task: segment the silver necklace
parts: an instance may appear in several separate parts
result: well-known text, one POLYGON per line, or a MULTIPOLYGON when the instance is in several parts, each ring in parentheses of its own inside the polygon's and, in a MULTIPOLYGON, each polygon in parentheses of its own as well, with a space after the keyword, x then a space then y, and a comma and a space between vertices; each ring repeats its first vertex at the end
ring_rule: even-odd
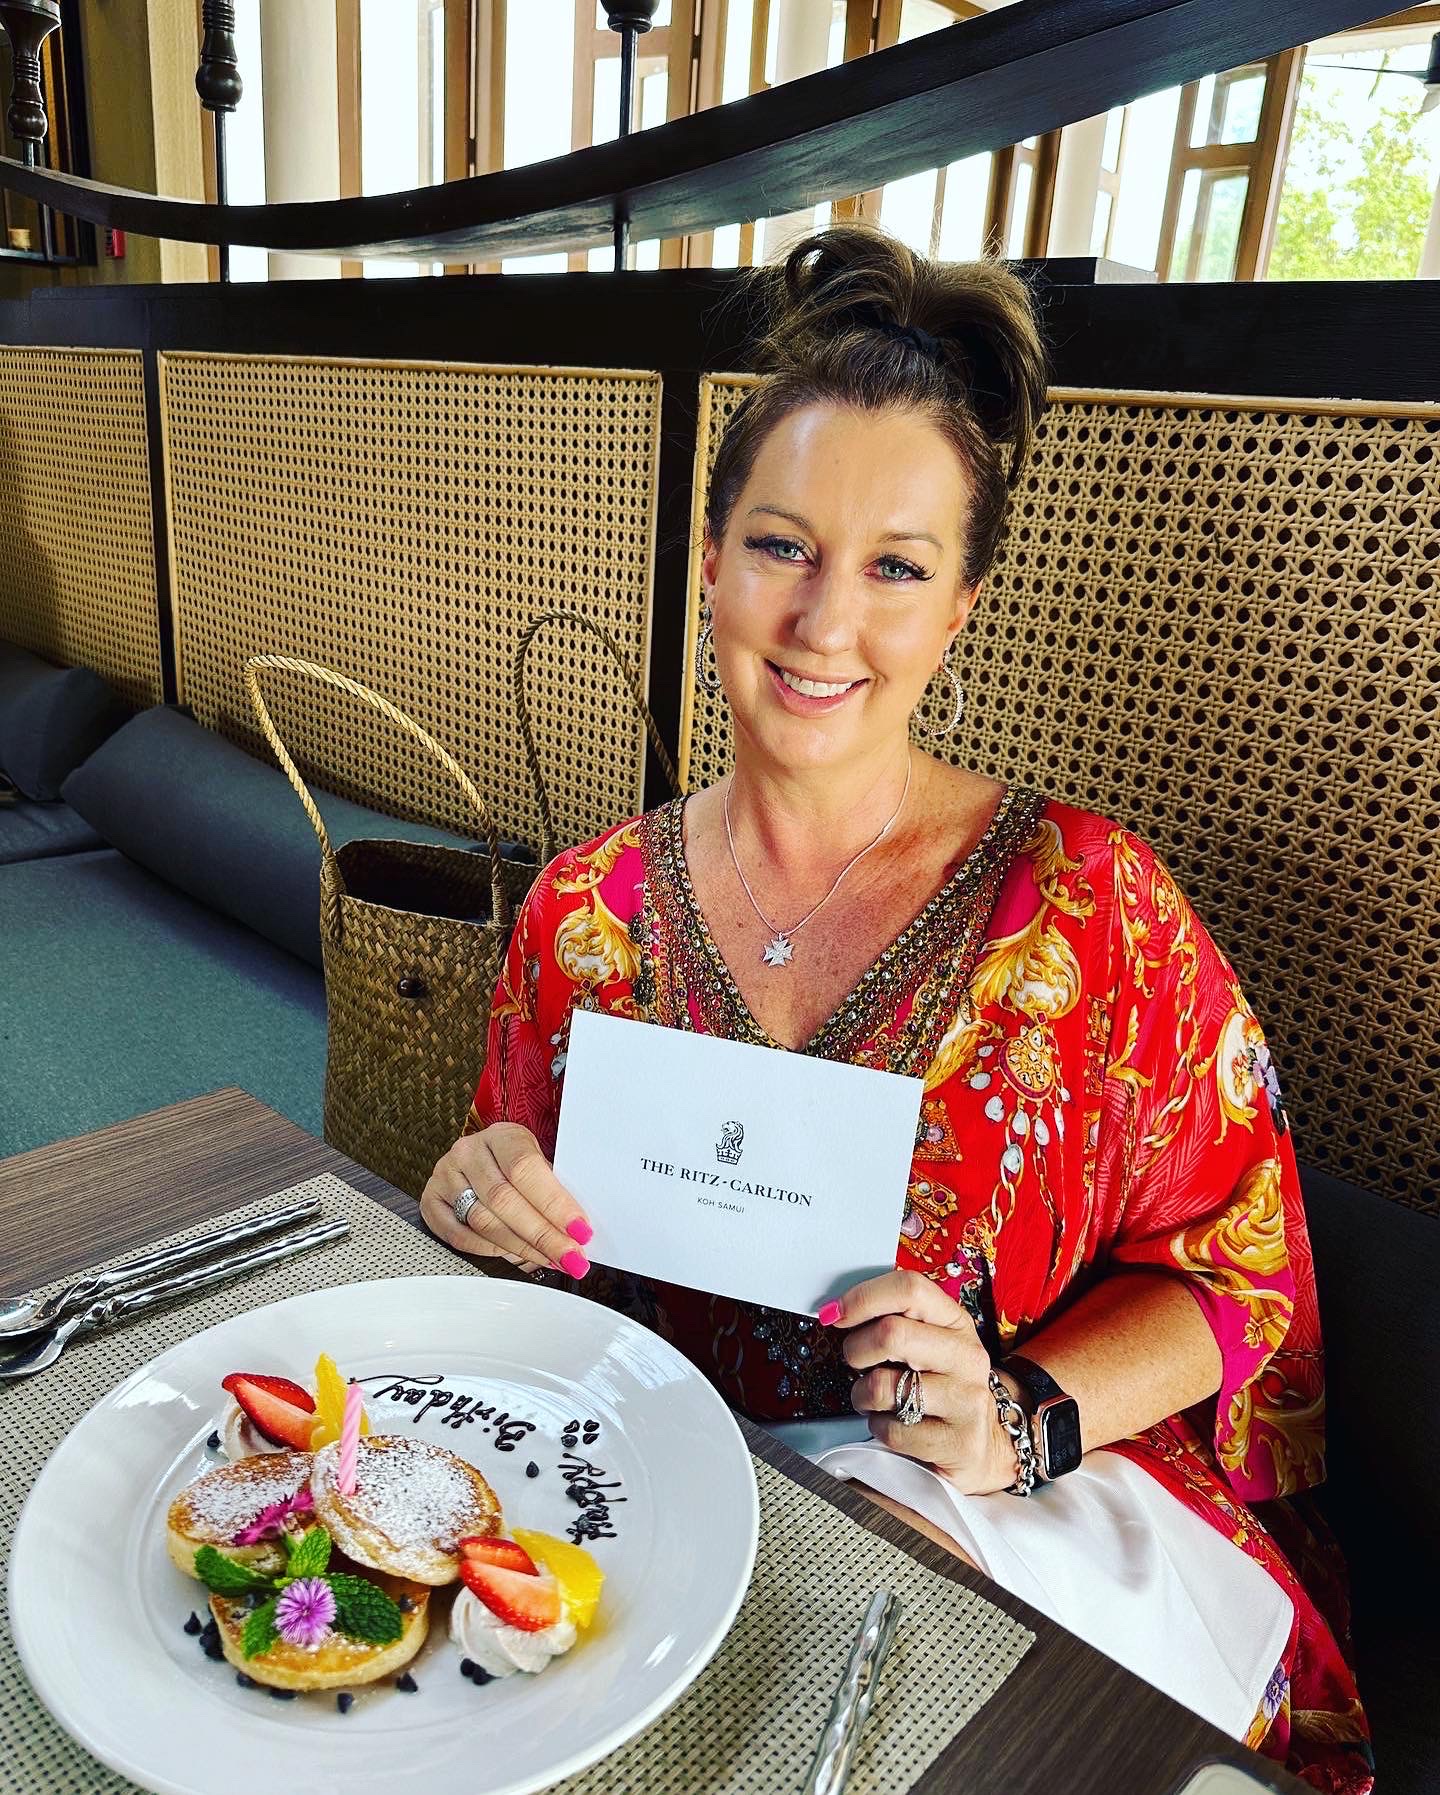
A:
POLYGON ((907 775, 899 803, 879 833, 842 868, 827 892, 798 922, 788 928, 779 928, 767 918, 758 903, 740 865, 734 842, 730 809, 731 784, 727 783, 724 801, 724 816, 729 850, 736 873, 755 914, 772 937, 762 952, 763 964, 779 969, 789 964, 793 957, 793 938, 829 901, 849 872, 887 836, 903 810, 909 792, 913 770, 913 755, 907 759, 907 775))

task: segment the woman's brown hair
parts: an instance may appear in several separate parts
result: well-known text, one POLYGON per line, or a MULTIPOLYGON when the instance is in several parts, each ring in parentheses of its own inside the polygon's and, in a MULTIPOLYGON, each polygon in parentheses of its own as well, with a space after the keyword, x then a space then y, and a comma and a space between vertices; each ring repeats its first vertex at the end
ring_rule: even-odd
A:
POLYGON ((761 268, 742 283, 739 296, 760 302, 756 368, 768 377, 735 412, 717 453, 709 491, 706 528, 711 540, 720 542, 764 439, 789 413, 813 403, 849 406, 863 411, 914 410, 927 416, 955 448, 968 474, 971 492, 963 579, 971 586, 990 569, 1002 537, 1008 496, 1022 474, 1046 393, 1046 359, 1028 290, 999 262, 949 263, 928 260, 873 224, 846 221, 796 243, 781 264, 761 268))

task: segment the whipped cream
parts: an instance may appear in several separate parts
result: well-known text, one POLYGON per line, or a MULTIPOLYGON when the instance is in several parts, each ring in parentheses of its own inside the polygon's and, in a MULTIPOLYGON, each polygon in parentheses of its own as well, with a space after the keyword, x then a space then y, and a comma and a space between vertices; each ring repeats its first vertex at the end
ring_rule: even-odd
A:
POLYGON ((577 1639, 577 1628, 567 1616, 545 1628, 529 1632, 502 1622, 472 1591, 462 1588, 457 1594, 450 1616, 450 1635, 454 1644, 492 1677, 507 1677, 517 1670, 536 1673, 544 1669, 552 1657, 568 1652, 577 1639))
POLYGON ((294 1450, 286 1445, 272 1443, 257 1429, 233 1398, 229 1401, 219 1428, 225 1453, 231 1462, 260 1455, 286 1452, 294 1450))

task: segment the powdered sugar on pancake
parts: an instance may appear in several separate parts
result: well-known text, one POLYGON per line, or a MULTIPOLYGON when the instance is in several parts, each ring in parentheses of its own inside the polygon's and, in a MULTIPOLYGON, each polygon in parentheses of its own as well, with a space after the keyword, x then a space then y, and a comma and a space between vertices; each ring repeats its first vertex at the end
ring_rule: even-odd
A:
POLYGON ((496 1504, 487 1509, 477 1488, 478 1472, 444 1448, 405 1436, 375 1435, 359 1441, 355 1491, 346 1497, 337 1490, 340 1443, 329 1444, 314 1456, 311 1485, 318 1512, 343 1550, 367 1563, 377 1553, 383 1553, 385 1570, 433 1581, 436 1554, 454 1556, 460 1538, 477 1531, 491 1532, 496 1504))
POLYGON ((308 1483, 313 1458, 307 1453, 289 1452, 244 1460, 239 1466, 219 1467, 182 1491, 175 1506, 183 1511, 183 1530, 193 1537, 207 1537, 217 1543, 230 1541, 264 1509, 287 1501, 308 1483))

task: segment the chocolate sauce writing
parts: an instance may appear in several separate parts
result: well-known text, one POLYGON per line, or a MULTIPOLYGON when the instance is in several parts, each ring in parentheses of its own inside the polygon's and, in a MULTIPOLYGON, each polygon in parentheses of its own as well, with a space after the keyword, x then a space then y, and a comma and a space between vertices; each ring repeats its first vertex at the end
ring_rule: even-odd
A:
MULTIPOLYGON (((492 1443, 498 1452, 513 1452, 517 1444, 536 1430, 536 1423, 519 1419, 492 1403, 486 1404, 479 1395, 468 1395, 445 1387, 443 1377, 428 1375, 406 1375, 390 1379, 368 1393, 372 1401, 407 1406, 415 1411, 410 1418, 414 1425, 433 1413, 441 1424, 455 1430, 482 1422, 481 1433, 493 1435, 492 1443)), ((359 1380, 367 1386, 381 1380, 372 1377, 359 1380)))
POLYGON ((557 1468, 566 1485, 566 1496, 582 1510, 580 1516, 565 1529, 573 1543, 618 1537, 609 1509, 627 1500, 623 1495, 608 1493, 618 1491, 622 1488, 620 1479, 602 1482, 607 1474, 605 1470, 567 1451, 557 1468))

